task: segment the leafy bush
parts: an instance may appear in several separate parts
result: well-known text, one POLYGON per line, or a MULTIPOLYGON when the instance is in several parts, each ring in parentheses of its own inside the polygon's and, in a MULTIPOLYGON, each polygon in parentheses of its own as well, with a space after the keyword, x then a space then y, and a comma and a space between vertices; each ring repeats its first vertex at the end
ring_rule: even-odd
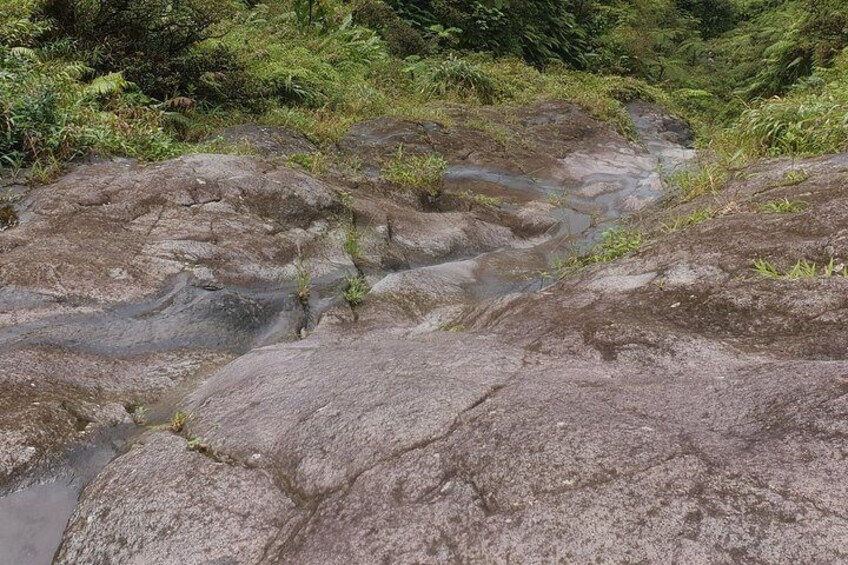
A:
POLYGON ((90 63, 98 70, 108 72, 124 72, 128 79, 138 84, 144 92, 162 99, 174 94, 173 88, 179 84, 187 57, 193 47, 209 37, 212 25, 233 13, 233 3, 229 0, 46 0, 44 12, 56 22, 56 31, 61 35, 78 41, 80 47, 92 55, 90 63))
POLYGON ((542 66, 553 60, 562 61, 579 68, 587 67, 587 55, 594 46, 590 38, 597 32, 597 13, 600 2, 589 2, 578 0, 515 0, 508 2, 501 0, 468 2, 464 0, 390 0, 389 4, 405 19, 425 33, 438 28, 453 28, 459 30, 458 38, 461 48, 489 51, 497 55, 516 55, 537 66, 542 66))
POLYGON ((0 27, 0 167, 19 167, 33 164, 35 176, 48 177, 65 162, 92 151, 114 152, 148 158, 159 158, 176 154, 176 145, 163 129, 164 112, 144 106, 146 99, 131 90, 135 88, 118 73, 99 76, 87 83, 82 79, 93 71, 81 63, 67 60, 66 45, 40 44, 40 37, 49 31, 49 25, 35 17, 36 4, 11 0, 0 0, 0 15, 7 16, 0 27))
POLYGON ((356 6, 353 13, 354 18, 357 23, 367 26, 379 32, 386 42, 389 52, 398 57, 404 57, 423 54, 427 51, 427 45, 423 37, 418 31, 405 21, 389 6, 380 0, 362 0, 356 6))

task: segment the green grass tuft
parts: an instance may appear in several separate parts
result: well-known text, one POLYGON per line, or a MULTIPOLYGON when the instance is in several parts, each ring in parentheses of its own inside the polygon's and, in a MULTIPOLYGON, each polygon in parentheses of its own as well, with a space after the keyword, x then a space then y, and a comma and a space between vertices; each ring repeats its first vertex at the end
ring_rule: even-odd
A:
POLYGON ((345 278, 346 287, 343 296, 346 302, 352 307, 356 307, 362 304, 369 290, 367 282, 362 274, 349 274, 345 278))
POLYGON ((821 266, 814 262, 809 261, 805 259, 800 259, 786 271, 782 271, 772 263, 763 259, 755 259, 752 263, 752 269, 757 275, 771 279, 784 279, 793 280, 817 278, 829 278, 835 276, 848 276, 848 268, 843 264, 836 264, 834 259, 830 259, 829 262, 821 266))
POLYGON ((796 213, 802 211, 805 207, 805 203, 798 201, 791 201, 786 198, 768 202, 760 206, 759 210, 764 213, 796 213))
POLYGON ((399 147, 395 155, 383 167, 382 176, 387 180, 405 187, 424 188, 430 196, 437 197, 442 193, 443 175, 447 167, 447 161, 441 156, 436 154, 418 155, 405 155, 403 148, 399 147))

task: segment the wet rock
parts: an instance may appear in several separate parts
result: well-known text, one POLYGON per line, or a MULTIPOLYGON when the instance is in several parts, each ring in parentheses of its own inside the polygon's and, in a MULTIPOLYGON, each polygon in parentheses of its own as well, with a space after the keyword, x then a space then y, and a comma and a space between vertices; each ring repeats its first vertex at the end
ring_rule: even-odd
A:
POLYGON ((378 119, 356 126, 339 147, 374 167, 398 150, 441 153, 449 160, 445 197, 426 204, 366 171, 359 179, 314 178, 254 157, 193 156, 155 165, 115 162, 83 166, 53 185, 37 189, 24 200, 25 222, 0 236, 0 489, 46 463, 61 447, 136 415, 137 407, 186 382, 209 378, 148 423, 164 423, 177 407, 189 415, 179 435, 154 429, 101 472, 81 496, 56 558, 58 563, 181 563, 692 562, 839 562, 848 538, 845 483, 846 297, 844 276, 787 281, 756 278, 749 269, 753 258, 766 257, 785 269, 799 259, 846 261, 848 157, 763 165, 732 181, 725 192, 669 210, 649 205, 663 190, 659 167, 682 165, 691 156, 674 121, 652 106, 630 105, 643 145, 633 143, 569 104, 553 102, 503 110, 454 108, 455 126, 378 119), (554 284, 544 271, 567 250, 585 248, 611 223, 636 211, 652 243, 613 263, 592 265, 554 284), (344 273, 363 273, 373 289, 363 305, 353 310, 340 299, 344 273), (658 228, 670 216, 708 207, 722 212, 708 221, 668 235, 658 228), (762 202, 785 197, 808 203, 800 214, 764 216, 755 211, 762 202), (308 266, 309 303, 297 299, 297 277, 308 266), (788 184, 787 172, 802 167, 810 178, 788 184), (354 226, 360 253, 343 250, 354 226), (342 206, 341 187, 353 193, 353 206, 342 206))
POLYGON ((278 266, 291 260, 298 245, 303 248, 317 238, 307 231, 314 222, 339 207, 334 192, 318 180, 285 168, 276 169, 260 161, 245 157, 197 155, 148 166, 120 162, 80 167, 49 187, 35 190, 25 203, 36 217, 6 236, 20 245, 5 253, 0 275, 3 285, 14 285, 53 295, 65 295, 71 287, 75 298, 115 302, 142 298, 159 290, 167 279, 183 271, 187 265, 204 265, 213 269, 221 282, 272 280, 279 275, 278 266), (105 276, 119 268, 121 277, 105 276))
MULTIPOLYGON (((83 497, 59 553, 66 563, 80 556, 151 555, 197 545, 214 555, 227 539, 245 551, 231 556, 235 562, 297 563, 576 562, 842 562, 848 535, 845 442, 848 298, 844 276, 797 281, 758 278, 749 271, 751 258, 764 255, 784 265, 832 246, 835 257, 846 256, 845 157, 803 162, 812 177, 802 187, 779 187, 777 194, 805 198, 805 212, 774 219, 744 210, 773 182, 767 169, 731 186, 723 196, 741 199, 740 210, 658 239, 625 259, 589 267, 539 292, 517 293, 480 304, 456 320, 457 331, 424 332, 403 324, 379 330, 347 320, 329 328, 321 326, 306 340, 254 350, 216 374, 190 397, 188 435, 202 438, 219 462, 214 481, 196 481, 187 500, 183 483, 173 483, 173 465, 161 470, 160 446, 150 441, 113 462, 83 497), (243 527, 232 524, 230 506, 211 506, 223 489, 241 501, 261 496, 282 502, 261 502, 249 528, 252 541, 246 546, 243 527), (168 483, 198 517, 187 521, 164 502, 175 495, 161 486, 168 483), (114 544, 118 535, 132 535, 131 550, 114 544), (271 484, 246 483, 245 474, 270 478, 271 484), (138 510, 150 506, 162 512, 140 520, 138 510)), ((175 461, 191 476, 207 476, 211 458, 183 451, 175 461)), ((418 273, 434 299, 450 285, 430 267, 418 273)), ((400 282, 414 270, 374 285, 379 297, 410 292, 400 282)), ((472 278, 473 265, 461 263, 460 277, 472 278)), ((709 205, 712 195, 694 205, 709 205)))
POLYGON ((188 448, 183 438, 161 434, 149 434, 124 457, 134 464, 136 471, 129 473, 105 473, 85 490, 85 497, 92 502, 78 507, 66 532, 65 541, 54 562, 61 564, 108 562, 139 563, 170 561, 186 563, 233 563, 261 561, 268 551, 279 548, 273 539, 285 529, 295 530, 300 517, 294 503, 276 488, 268 475, 259 470, 227 465, 188 448), (128 531, 113 519, 124 511, 108 501, 111 496, 119 497, 129 492, 134 493, 134 521, 143 526, 148 533, 145 539, 127 535, 128 531), (153 469, 161 476, 154 486, 146 480, 146 472, 153 469), (87 529, 94 523, 100 524, 95 545, 87 529))
POLYGON ((130 418, 122 406, 150 402, 165 390, 198 375, 265 340, 293 339, 309 321, 302 305, 294 297, 295 262, 299 253, 316 254, 310 264, 314 277, 332 277, 347 260, 333 238, 333 225, 327 221, 339 208, 335 190, 317 179, 249 157, 197 155, 147 166, 125 160, 81 165, 52 185, 34 189, 19 203, 26 212, 26 222, 0 235, 0 448, 18 455, 4 459, 0 468, 0 489, 38 465, 45 465, 60 455, 62 446, 87 434, 92 428, 116 425, 130 418))
POLYGON ((199 377, 230 360, 232 356, 209 350, 179 351, 130 356, 116 354, 109 356, 54 347, 25 345, 2 352, 3 369, 0 373, 0 454, 0 491, 26 477, 27 472, 54 462, 68 444, 74 441, 88 441, 90 432, 96 429, 130 422, 130 416, 125 409, 127 405, 149 403, 169 389, 186 380, 199 377))

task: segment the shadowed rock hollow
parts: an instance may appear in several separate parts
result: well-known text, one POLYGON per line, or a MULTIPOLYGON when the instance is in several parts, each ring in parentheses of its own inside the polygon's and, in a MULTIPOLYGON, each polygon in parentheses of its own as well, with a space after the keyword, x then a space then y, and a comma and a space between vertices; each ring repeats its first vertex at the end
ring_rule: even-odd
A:
MULTIPOLYGON (((447 185, 510 197, 496 209, 446 195, 434 211, 363 170, 363 178, 317 180, 253 158, 197 156, 150 167, 109 163, 128 172, 93 192, 109 198, 95 206, 80 204, 87 167, 31 195, 20 226, 4 235, 4 291, 13 305, 2 330, 4 359, 67 359, 67 377, 57 378, 55 365, 30 364, 26 374, 3 380, 17 414, 30 414, 37 394, 88 395, 117 402, 167 387, 150 376, 181 364, 188 381, 240 355, 189 391, 180 406, 191 415, 181 433, 149 428, 86 487, 63 535, 56 563, 836 563, 848 559, 846 420, 848 413, 848 277, 770 278, 751 272, 753 259, 766 259, 784 272, 801 259, 836 268, 848 257, 848 156, 768 163, 736 175, 725 190, 670 209, 646 205, 661 194, 657 165, 676 166, 689 157, 674 121, 646 105, 631 107, 645 145, 632 144, 571 107, 551 104, 513 110, 510 119, 527 143, 511 157, 486 133, 383 120, 357 125, 339 149, 376 165, 402 143, 411 150, 437 151, 448 159, 447 185), (633 222, 649 235, 649 243, 625 258, 584 268, 547 287, 533 277, 569 244, 585 247, 611 221, 640 210, 633 222), (298 308, 291 282, 298 249, 313 262, 317 281, 312 312, 298 308), (373 291, 356 313, 338 303, 338 279, 356 267, 372 280, 373 291), (338 183, 354 191, 354 216, 365 250, 354 260, 340 251, 345 227, 338 183), (718 212, 708 221, 667 234, 659 225, 705 207, 718 212), (782 198, 805 203, 802 212, 763 215, 762 204, 782 198), (121 370, 97 373, 86 368, 107 363, 121 370), (89 259, 73 265, 65 245, 89 259), (787 172, 802 169, 805 179, 787 183, 787 172), (279 319, 306 318, 281 332, 279 319), (165 286, 171 299, 149 302, 165 286), (130 279, 106 274, 120 267, 130 279), (129 339, 142 326, 145 339, 129 339)), ((42 444, 9 420, 2 423, 24 447, 39 445, 44 454, 74 437, 55 415, 59 439, 42 444)), ((16 463, 9 475, 37 467, 34 463, 16 463)))

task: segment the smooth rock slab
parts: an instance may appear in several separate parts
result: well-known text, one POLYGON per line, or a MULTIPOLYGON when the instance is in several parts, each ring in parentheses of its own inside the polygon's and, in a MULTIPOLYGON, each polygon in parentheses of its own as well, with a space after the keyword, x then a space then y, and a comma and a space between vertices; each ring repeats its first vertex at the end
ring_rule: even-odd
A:
POLYGON ((300 516, 293 502, 277 489, 267 475, 261 471, 221 463, 189 449, 184 439, 161 433, 152 433, 120 459, 123 465, 104 472, 86 489, 65 533, 65 540, 54 564, 109 563, 144 565, 155 563, 212 564, 255 563, 261 561, 275 535, 281 531, 294 529, 300 516), (141 528, 146 534, 140 538, 132 532, 141 528), (154 483, 148 480, 153 473, 158 478, 154 483))

